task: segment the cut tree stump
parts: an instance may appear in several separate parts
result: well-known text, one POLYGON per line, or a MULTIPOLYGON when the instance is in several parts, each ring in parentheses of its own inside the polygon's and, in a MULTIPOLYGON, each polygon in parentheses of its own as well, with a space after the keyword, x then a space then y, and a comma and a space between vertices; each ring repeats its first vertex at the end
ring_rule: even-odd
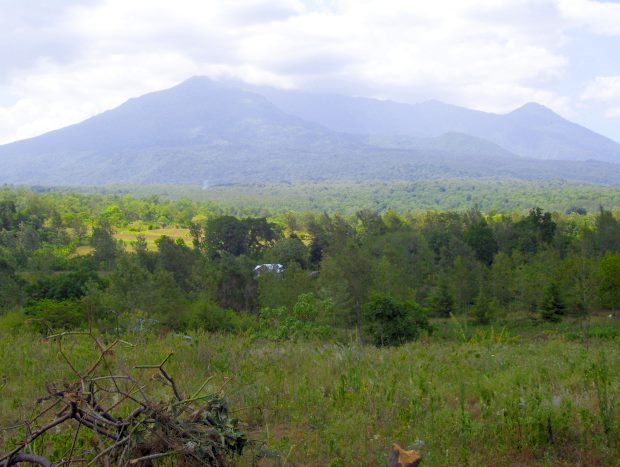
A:
POLYGON ((405 450, 400 447, 396 442, 392 446, 392 451, 391 451, 388 463, 388 467, 415 467, 419 465, 422 459, 420 453, 414 450, 405 450))

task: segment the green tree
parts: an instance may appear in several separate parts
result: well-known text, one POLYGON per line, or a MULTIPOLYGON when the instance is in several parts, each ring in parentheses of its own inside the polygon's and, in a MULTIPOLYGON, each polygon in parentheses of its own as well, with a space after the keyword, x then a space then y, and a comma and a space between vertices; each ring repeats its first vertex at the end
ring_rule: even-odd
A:
POLYGON ((363 307, 364 322, 363 329, 363 336, 377 346, 399 345, 417 339, 422 330, 430 331, 430 327, 424 311, 421 306, 414 302, 401 303, 387 295, 374 294, 363 307))
POLYGON ((23 294, 23 285, 16 274, 16 268, 15 259, 8 249, 2 248, 0 245, 0 311, 4 311, 14 307, 21 303, 23 294))
POLYGON ((276 224, 268 222, 265 217, 255 218, 248 217, 242 220, 247 232, 246 237, 247 250, 249 254, 258 257, 265 251, 273 246, 276 241, 281 238, 281 229, 276 224))
POLYGON ((613 216, 612 212, 606 210, 601 206, 598 214, 595 220, 596 229, 595 232, 595 245, 598 251, 603 254, 607 252, 615 252, 620 251, 620 222, 613 216))
POLYGON ((275 308, 282 307, 291 310, 301 294, 312 292, 314 282, 309 275, 308 271, 302 269, 295 263, 290 263, 283 273, 279 274, 267 272, 261 274, 258 280, 258 286, 259 302, 260 308, 275 308))
POLYGON ((461 312, 466 312, 479 291, 479 284, 481 283, 483 274, 481 270, 483 266, 472 258, 465 258, 458 256, 450 267, 446 269, 447 277, 455 292, 454 296, 457 310, 461 312))
POLYGON ((483 218, 468 227, 465 231, 464 236, 465 241, 473 250, 477 259, 487 265, 491 265, 494 257, 498 250, 498 244, 493 232, 493 231, 484 218, 483 218))
POLYGON ((356 212, 356 217, 359 223, 359 228, 361 236, 366 237, 380 236, 386 232, 387 228, 381 216, 377 213, 368 209, 364 209, 356 212))
POLYGON ((280 229, 274 224, 270 223, 264 218, 252 218, 238 219, 232 216, 221 216, 208 219, 205 228, 203 244, 208 254, 214 257, 218 257, 227 254, 238 256, 246 254, 257 256, 272 245, 280 236, 280 229))
POLYGON ((191 277, 193 265, 196 257, 193 251, 182 242, 176 241, 167 236, 163 236, 155 241, 158 248, 158 261, 159 267, 171 273, 178 286, 184 290, 189 291, 191 284, 191 277))
POLYGON ((433 315, 445 318, 450 317, 455 311, 455 302, 451 291, 445 279, 441 279, 436 287, 432 291, 428 298, 428 303, 429 309, 433 315))
POLYGON ((489 324, 495 317, 497 310, 496 304, 487 293, 484 287, 481 287, 479 292, 475 299, 471 310, 471 314, 475 319, 478 324, 489 324))
POLYGON ((224 257, 217 261, 216 266, 216 301, 219 306, 225 309, 232 309, 238 311, 242 311, 253 312, 257 310, 257 282, 254 276, 254 270, 255 262, 245 256, 233 257, 233 256, 224 257))
POLYGON ((282 264, 287 266, 294 263, 303 268, 307 268, 309 261, 309 249, 297 236, 291 236, 291 237, 278 240, 265 254, 265 262, 282 264))
POLYGON ((418 293, 425 295, 433 269, 433 258, 431 252, 422 236, 412 231, 408 226, 401 231, 389 232, 364 243, 363 247, 364 255, 371 259, 370 270, 372 282, 371 289, 378 292, 387 293, 396 299, 404 301, 415 298, 418 293))
POLYGON ((543 212, 541 208, 537 207, 530 210, 528 214, 525 218, 514 224, 512 231, 514 241, 522 252, 528 254, 535 254, 538 250, 541 244, 551 244, 555 235, 557 225, 549 212, 543 212))
POLYGON ((117 255, 117 246, 113 236, 112 230, 109 224, 101 224, 93 228, 91 240, 91 245, 94 249, 94 256, 97 261, 110 265, 113 262, 117 255))
POLYGON ((321 271, 319 277, 319 286, 324 295, 333 298, 345 324, 357 326, 360 330, 362 323, 362 305, 366 300, 371 284, 371 260, 359 246, 351 240, 341 247, 340 251, 332 253, 321 262, 321 271))
POLYGON ((514 272, 513 268, 514 268, 511 258, 503 252, 499 252, 495 257, 490 273, 490 290, 493 297, 498 303, 505 307, 509 305, 514 300, 514 272))
POLYGON ((215 257, 221 256, 226 253, 235 256, 247 253, 247 226, 241 221, 235 217, 231 216, 221 216, 208 219, 206 224, 203 242, 205 249, 210 256, 215 257))
POLYGON ((116 263, 114 269, 108 277, 109 282, 108 291, 111 297, 110 300, 117 312, 133 312, 139 309, 146 309, 152 302, 151 297, 154 291, 152 277, 148 270, 143 267, 135 256, 131 255, 121 255, 116 263))
POLYGON ((600 282, 599 291, 603 305, 612 309, 615 310, 620 306, 620 253, 608 253, 601 259, 599 268, 600 278, 600 282))
POLYGON ((540 306, 542 320, 555 322, 560 321, 565 312, 566 307, 563 298, 562 298, 559 285, 555 282, 550 282, 545 289, 542 302, 540 306))
POLYGON ((567 301, 575 312, 579 313, 583 316, 588 314, 594 307, 596 302, 598 290, 598 276, 597 271, 599 264, 598 259, 591 258, 581 252, 580 254, 572 255, 563 260, 560 270, 560 274, 562 287, 566 292, 567 301))

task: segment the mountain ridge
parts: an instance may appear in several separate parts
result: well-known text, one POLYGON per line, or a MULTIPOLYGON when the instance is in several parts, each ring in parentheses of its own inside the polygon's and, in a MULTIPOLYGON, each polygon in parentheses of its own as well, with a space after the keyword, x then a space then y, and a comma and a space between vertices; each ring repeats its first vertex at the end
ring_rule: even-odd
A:
POLYGON ((539 104, 527 105, 501 117, 502 126, 496 126, 498 116, 431 100, 416 106, 392 102, 336 96, 328 108, 322 108, 325 96, 274 90, 259 92, 202 77, 193 77, 171 88, 130 99, 119 106, 81 122, 37 137, 0 146, 0 183, 52 184, 163 183, 202 183, 207 180, 224 183, 251 183, 259 181, 308 180, 335 178, 380 179, 416 179, 451 176, 460 177, 510 176, 525 179, 554 178, 601 183, 620 184, 620 165, 601 161, 547 161, 525 157, 490 138, 484 138, 467 129, 490 130, 504 129, 503 135, 521 135, 523 141, 515 141, 527 148, 528 136, 535 136, 540 147, 551 153, 566 124, 579 126, 565 121, 548 109, 538 110, 539 104), (532 113, 544 115, 545 127, 533 130, 523 122, 523 114, 532 113), (372 130, 361 133, 340 131, 347 126, 372 130), (419 125, 411 131, 411 115, 418 118, 419 125), (351 115, 349 120, 338 120, 344 115, 351 115))
POLYGON ((295 92, 271 88, 246 85, 245 89, 251 89, 264 96, 286 112, 337 131, 358 134, 404 135, 418 137, 431 137, 452 132, 465 133, 494 143, 520 156, 538 159, 579 160, 598 160, 620 163, 620 144, 606 137, 565 119, 541 104, 531 102, 504 114, 498 114, 465 108, 435 100, 424 101, 416 104, 408 104, 361 97, 336 96, 338 105, 326 115, 327 103, 335 97, 328 94, 295 92), (356 116, 352 119, 345 118, 351 114, 356 116))

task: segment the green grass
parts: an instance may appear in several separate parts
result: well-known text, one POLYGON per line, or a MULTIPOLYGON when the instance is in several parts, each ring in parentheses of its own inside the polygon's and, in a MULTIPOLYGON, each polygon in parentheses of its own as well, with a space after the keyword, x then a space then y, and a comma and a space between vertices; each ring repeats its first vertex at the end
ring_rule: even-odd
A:
POLYGON ((136 241, 138 236, 143 236, 147 243, 147 250, 156 251, 157 247, 155 243, 156 240, 163 236, 167 236, 175 240, 182 239, 186 244, 191 245, 192 239, 189 229, 175 228, 163 228, 139 231, 122 230, 117 232, 113 235, 115 239, 122 241, 128 251, 132 251, 132 243, 136 241))
MULTIPOLYGON (((613 465, 620 457, 619 432, 620 351, 616 340, 591 338, 586 344, 559 331, 541 339, 516 339, 498 329, 482 328, 467 341, 432 339, 393 348, 379 348, 316 342, 278 343, 257 340, 246 336, 227 336, 196 333, 188 345, 179 334, 162 337, 125 336, 139 345, 139 350, 118 348, 115 358, 126 362, 127 366, 159 362, 170 350, 175 352, 169 368, 184 388, 197 388, 206 377, 212 376, 208 390, 216 391, 230 378, 225 387, 234 414, 242 420, 252 439, 263 442, 290 465, 384 465, 392 442, 418 447, 425 457, 425 465, 613 465)), ((34 412, 36 398, 45 394, 45 383, 70 378, 70 372, 61 359, 56 345, 28 334, 17 334, 0 331, 0 374, 6 381, 0 392, 0 426, 14 426, 34 412)), ((87 367, 94 355, 93 345, 82 337, 66 340, 66 349, 79 369, 87 367)), ((19 430, 2 431, 2 445, 8 445, 19 430)), ((71 437, 57 432, 55 443, 68 443, 71 437)), ((148 379, 150 387, 157 392, 159 382, 148 379)))

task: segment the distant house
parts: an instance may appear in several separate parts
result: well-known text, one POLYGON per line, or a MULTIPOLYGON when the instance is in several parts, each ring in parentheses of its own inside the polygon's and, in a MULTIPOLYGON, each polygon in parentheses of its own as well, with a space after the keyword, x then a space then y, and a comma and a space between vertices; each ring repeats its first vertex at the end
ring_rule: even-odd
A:
POLYGON ((285 268, 282 264, 276 263, 265 263, 267 264, 262 264, 255 266, 254 271, 255 276, 258 277, 265 272, 269 272, 278 275, 282 274, 285 268))

